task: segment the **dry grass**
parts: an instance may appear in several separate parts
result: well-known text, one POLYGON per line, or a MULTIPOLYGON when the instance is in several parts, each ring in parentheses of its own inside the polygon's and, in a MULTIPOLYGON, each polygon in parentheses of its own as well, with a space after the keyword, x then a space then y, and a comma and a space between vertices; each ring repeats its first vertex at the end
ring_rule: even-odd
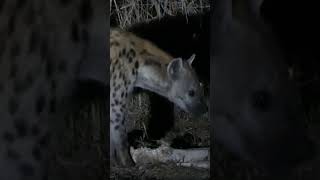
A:
POLYGON ((120 0, 110 0, 110 8, 111 16, 116 16, 120 27, 124 28, 132 24, 140 22, 147 22, 154 19, 159 19, 165 15, 169 15, 173 16, 179 13, 185 14, 185 15, 197 13, 209 8, 209 0, 120 0))

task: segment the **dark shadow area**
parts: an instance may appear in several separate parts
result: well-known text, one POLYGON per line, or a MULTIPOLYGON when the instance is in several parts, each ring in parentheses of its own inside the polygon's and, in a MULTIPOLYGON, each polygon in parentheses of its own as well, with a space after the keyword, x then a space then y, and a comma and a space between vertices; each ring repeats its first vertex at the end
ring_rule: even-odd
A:
POLYGON ((161 138, 173 127, 174 123, 174 105, 166 99, 156 94, 152 93, 150 93, 151 113, 150 111, 151 116, 149 121, 150 121, 148 125, 147 132, 150 138, 153 139, 157 140, 161 138))
POLYGON ((108 153, 109 145, 109 118, 106 113, 108 98, 109 100, 109 88, 100 85, 99 83, 91 81, 83 81, 76 83, 72 96, 68 98, 69 105, 68 109, 71 109, 65 115, 60 117, 56 123, 58 129, 55 133, 52 140, 55 145, 53 147, 58 148, 53 152, 50 151, 50 178, 64 180, 70 179, 71 180, 76 179, 80 180, 89 179, 107 179, 109 167, 108 153))

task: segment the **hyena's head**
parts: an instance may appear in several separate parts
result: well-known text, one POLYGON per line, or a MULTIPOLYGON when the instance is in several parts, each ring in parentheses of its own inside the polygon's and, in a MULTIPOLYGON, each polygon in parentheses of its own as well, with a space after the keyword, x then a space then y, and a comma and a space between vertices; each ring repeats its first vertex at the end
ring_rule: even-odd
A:
POLYGON ((221 143, 230 151, 242 158, 251 161, 272 172, 288 170, 302 162, 311 159, 314 152, 314 145, 308 136, 306 125, 306 118, 299 94, 299 90, 294 81, 290 78, 283 54, 269 26, 263 22, 260 11, 263 0, 217 0, 212 23, 213 35, 211 40, 213 44, 211 52, 212 61, 211 66, 212 74, 211 78, 212 106, 210 118, 214 128, 214 139, 221 143))
POLYGON ((167 68, 168 78, 170 82, 168 93, 168 98, 182 109, 186 111, 191 113, 196 116, 203 114, 207 111, 207 106, 205 102, 204 96, 203 87, 198 78, 196 73, 192 67, 192 63, 196 55, 192 55, 189 59, 185 61, 180 58, 173 59, 168 65, 167 68))

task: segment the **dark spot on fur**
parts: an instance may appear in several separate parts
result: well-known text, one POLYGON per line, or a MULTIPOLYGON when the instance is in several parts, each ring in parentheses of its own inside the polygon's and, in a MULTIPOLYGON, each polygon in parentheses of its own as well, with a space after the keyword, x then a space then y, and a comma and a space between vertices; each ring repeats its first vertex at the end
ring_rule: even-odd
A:
POLYGON ((119 125, 116 125, 115 128, 115 130, 118 130, 119 129, 119 125))
POLYGON ((34 136, 38 136, 40 134, 40 130, 38 126, 35 124, 31 127, 31 134, 34 136))
POLYGON ((46 74, 47 78, 50 78, 52 76, 53 72, 53 63, 52 65, 51 60, 48 60, 46 63, 46 74))
POLYGON ((1 0, 0 3, 0 14, 2 11, 3 7, 6 2, 5 0, 1 0))
POLYGON ((135 75, 136 72, 135 69, 132 69, 132 75, 135 75))
POLYGON ((50 101, 49 108, 49 110, 51 113, 55 113, 56 111, 56 100, 54 96, 50 101))
POLYGON ((20 137, 25 137, 27 134, 27 124, 23 118, 16 118, 14 121, 14 126, 17 132, 17 135, 20 137))
POLYGON ((40 147, 47 147, 48 145, 48 140, 49 136, 50 135, 46 134, 45 135, 40 138, 39 137, 38 144, 40 147))
POLYGON ((11 48, 10 54, 12 58, 13 57, 14 58, 20 55, 21 51, 20 44, 19 44, 16 42, 14 42, 11 48))
POLYGON ((126 49, 124 47, 121 52, 121 56, 125 55, 126 53, 126 49))
POLYGON ((19 105, 15 97, 11 97, 9 100, 8 105, 8 109, 10 114, 13 115, 18 111, 19 105))
POLYGON ((33 166, 31 164, 27 163, 22 163, 21 165, 20 163, 19 170, 22 174, 22 175, 26 177, 30 177, 34 176, 35 172, 35 170, 33 166))
POLYGON ((25 6, 23 5, 25 5, 27 0, 17 0, 17 5, 16 3, 17 10, 18 10, 23 7, 25 6))
POLYGON ((130 44, 134 46, 135 44, 135 42, 134 41, 130 41, 130 44))
POLYGON ((120 85, 118 85, 115 87, 115 91, 118 91, 120 89, 120 85))
POLYGON ((38 37, 38 33, 34 30, 33 30, 30 35, 29 44, 29 53, 31 53, 35 51, 38 45, 39 41, 38 37))
POLYGON ((125 97, 124 96, 124 92, 121 92, 121 98, 125 97))
POLYGON ((41 95, 37 98, 35 108, 36 112, 38 115, 43 112, 44 109, 46 104, 46 100, 45 96, 41 95))
POLYGON ((116 122, 119 122, 121 120, 118 118, 116 118, 116 122))
POLYGON ((15 27, 16 13, 12 13, 12 17, 11 15, 8 22, 8 36, 10 37, 13 33, 15 31, 15 27))
POLYGON ((87 30, 88 29, 83 29, 82 32, 82 41, 86 44, 88 44, 89 40, 89 34, 87 30))
POLYGON ((123 126, 125 122, 124 118, 121 123, 123 126))
POLYGON ((114 107, 116 105, 112 103, 111 102, 111 107, 114 107))
POLYGON ((52 93, 56 91, 57 87, 56 80, 52 79, 50 84, 50 88, 52 93))
POLYGON ((28 14, 25 16, 25 21, 27 25, 30 25, 34 23, 35 17, 35 11, 32 6, 31 8, 30 6, 28 14))
POLYGON ((133 58, 131 57, 128 58, 129 63, 131 63, 133 60, 133 58))
POLYGON ((115 100, 115 105, 119 105, 119 101, 117 100, 115 100))
POLYGON ((131 57, 135 57, 136 56, 136 52, 131 48, 128 53, 129 56, 131 57))
POLYGON ((19 160, 20 158, 20 154, 18 154, 18 152, 12 149, 8 149, 7 152, 7 157, 10 159, 15 160, 19 160))
POLYGON ((45 39, 42 39, 41 43, 40 52, 41 58, 46 58, 48 54, 48 44, 47 39, 43 38, 45 39))
POLYGON ((114 99, 116 97, 116 93, 114 91, 113 95, 114 99))
POLYGON ((121 116, 121 114, 120 113, 116 113, 117 118, 120 118, 121 116))
POLYGON ((42 159, 42 155, 41 150, 38 146, 34 146, 32 150, 32 155, 35 160, 40 161, 42 159))
POLYGON ((89 0, 82 0, 82 2, 80 8, 80 17, 82 22, 84 23, 88 23, 92 17, 93 15, 93 8, 91 4, 91 1, 89 0))
POLYGON ((65 60, 61 60, 58 65, 58 70, 59 72, 64 73, 67 71, 67 62, 65 60))
POLYGON ((72 41, 76 43, 79 42, 80 39, 79 34, 79 29, 78 25, 74 20, 71 25, 71 37, 72 41))
POLYGON ((137 60, 135 63, 135 67, 137 70, 139 66, 139 62, 137 60))
POLYGON ((29 72, 28 72, 26 76, 26 80, 25 80, 27 84, 28 82, 29 86, 30 84, 31 86, 34 81, 34 75, 32 71, 31 71, 29 72))
POLYGON ((12 143, 15 139, 14 135, 10 132, 5 132, 3 135, 4 142, 5 141, 9 143, 12 143))
POLYGON ((10 68, 10 72, 9 77, 12 79, 16 78, 18 70, 18 67, 16 63, 14 62, 12 62, 10 68))

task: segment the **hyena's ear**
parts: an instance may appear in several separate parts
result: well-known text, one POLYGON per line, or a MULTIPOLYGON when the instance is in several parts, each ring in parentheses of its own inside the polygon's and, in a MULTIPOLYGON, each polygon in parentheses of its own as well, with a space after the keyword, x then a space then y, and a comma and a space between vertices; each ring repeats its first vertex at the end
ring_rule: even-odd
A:
POLYGON ((194 60, 196 55, 194 54, 191 55, 191 56, 187 61, 190 66, 192 66, 192 64, 194 60))
POLYGON ((172 79, 175 80, 178 78, 182 68, 183 68, 183 60, 180 58, 176 58, 174 59, 168 64, 167 69, 168 76, 172 79))

